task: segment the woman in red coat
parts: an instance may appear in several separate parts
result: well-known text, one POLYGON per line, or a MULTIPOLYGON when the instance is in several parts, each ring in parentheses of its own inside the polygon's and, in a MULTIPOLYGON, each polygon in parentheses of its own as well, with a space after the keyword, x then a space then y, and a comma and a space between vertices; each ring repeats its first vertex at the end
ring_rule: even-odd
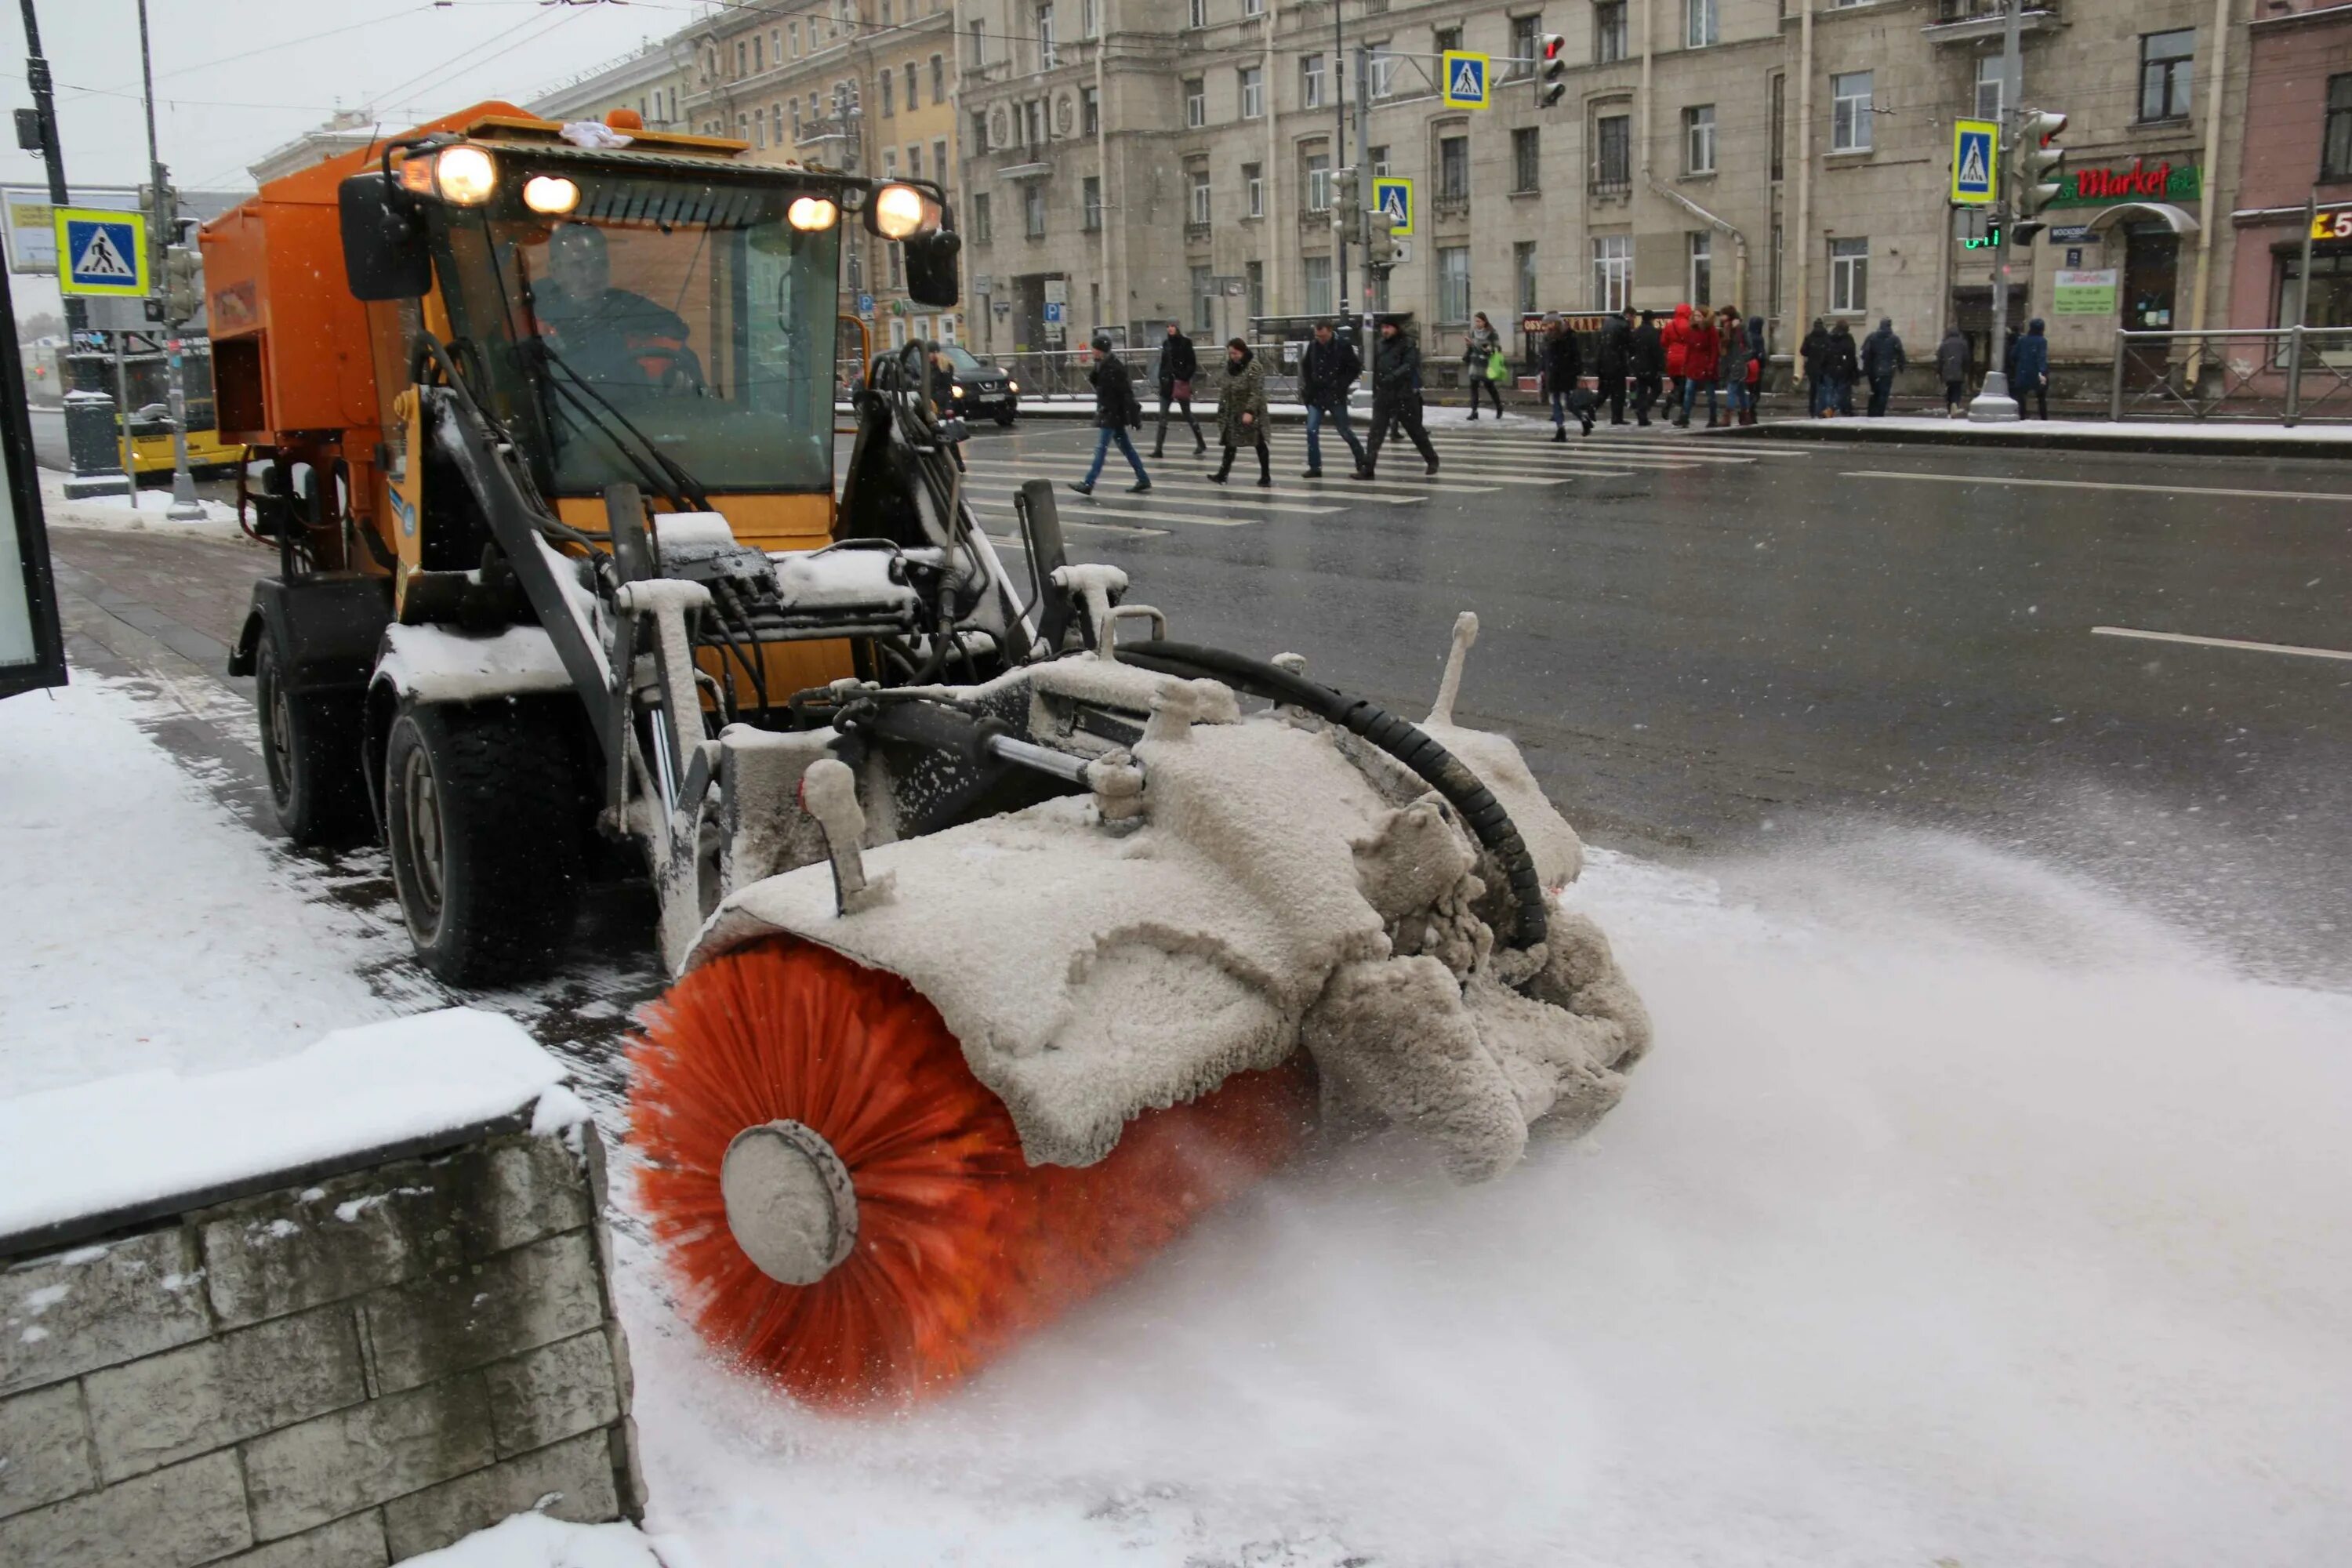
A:
POLYGON ((1687 347, 1691 327, 1692 310, 1686 302, 1676 306, 1672 319, 1662 328, 1660 335, 1664 351, 1664 369, 1668 380, 1667 408, 1670 419, 1683 404, 1687 347))
POLYGON ((1713 316, 1703 312, 1694 316, 1687 306, 1678 307, 1677 321, 1684 325, 1685 340, 1683 397, 1675 424, 1685 428, 1689 424, 1697 392, 1703 385, 1706 394, 1710 428, 1719 422, 1716 379, 1719 358, 1719 341, 1713 316))

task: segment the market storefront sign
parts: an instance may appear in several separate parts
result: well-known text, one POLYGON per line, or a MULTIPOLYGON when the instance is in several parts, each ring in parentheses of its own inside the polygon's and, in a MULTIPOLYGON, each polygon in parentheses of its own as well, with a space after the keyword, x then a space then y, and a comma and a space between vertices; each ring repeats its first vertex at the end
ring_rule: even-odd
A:
POLYGON ((2152 164, 2137 158, 2126 167, 2086 168, 2065 176, 2060 194, 2046 205, 2052 207, 2095 206, 2128 201, 2194 202, 2201 196, 2201 171, 2198 165, 2163 161, 2152 164))

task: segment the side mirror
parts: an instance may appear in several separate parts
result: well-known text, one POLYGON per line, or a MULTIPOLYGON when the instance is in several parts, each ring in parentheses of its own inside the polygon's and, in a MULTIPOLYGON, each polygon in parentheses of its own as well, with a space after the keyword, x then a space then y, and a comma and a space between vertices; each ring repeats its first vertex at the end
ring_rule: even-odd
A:
POLYGON ((903 241, 908 294, 917 304, 933 308, 952 308, 960 302, 957 259, 961 250, 961 236, 952 229, 942 228, 929 235, 903 241))
POLYGON ((397 187, 391 176, 380 171, 351 175, 339 185, 340 228, 348 285, 352 294, 362 302, 420 298, 433 286, 430 256, 414 199, 397 187))

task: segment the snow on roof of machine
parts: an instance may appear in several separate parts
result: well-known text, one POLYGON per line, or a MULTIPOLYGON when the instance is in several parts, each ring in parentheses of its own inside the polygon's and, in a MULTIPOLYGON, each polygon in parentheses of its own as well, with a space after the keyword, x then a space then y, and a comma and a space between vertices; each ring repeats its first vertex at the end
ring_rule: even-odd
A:
POLYGON ((0 1246, 129 1223, 261 1185, 300 1179, 352 1163, 352 1156, 426 1147, 448 1134, 531 1110, 533 1131, 551 1132, 586 1119, 586 1110, 563 1085, 564 1068, 508 1016, 466 1008, 453 1008, 333 1032, 299 1052, 258 1065, 201 1076, 151 1070, 0 1100, 0 1246))

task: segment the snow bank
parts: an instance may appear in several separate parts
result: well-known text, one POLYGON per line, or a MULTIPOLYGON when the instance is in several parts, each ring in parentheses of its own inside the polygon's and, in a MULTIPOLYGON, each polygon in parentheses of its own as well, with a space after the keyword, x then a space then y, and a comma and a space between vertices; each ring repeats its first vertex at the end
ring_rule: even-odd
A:
POLYGON ((514 1515, 496 1526, 477 1532, 446 1548, 409 1559, 410 1568, 693 1568, 694 1560, 677 1542, 650 1540, 627 1524, 582 1525, 563 1522, 535 1512, 514 1515))
POLYGON ((811 1563, 1192 1564, 1686 1568, 1691 1564, 2279 1566, 2337 1561, 2352 1514, 2351 1194, 2342 1149, 2352 1114, 2352 997, 2246 982, 2136 909, 2032 860, 1961 841, 1904 836, 1836 853, 1809 849, 1696 877, 1597 853, 1571 899, 1601 921, 1655 1016, 1659 1045, 1607 1121, 1484 1187, 1455 1189, 1399 1140, 1355 1146, 1276 1178, 958 1394, 908 1418, 867 1425, 814 1418, 714 1364, 661 1300, 647 1254, 625 1239, 621 1277, 653 1507, 650 1522, 732 1568, 811 1563))
POLYGON ((46 468, 39 470, 44 521, 54 528, 168 532, 226 542, 249 542, 237 523, 236 506, 211 500, 198 501, 205 513, 202 521, 176 521, 165 517, 172 500, 169 489, 142 489, 134 510, 128 496, 121 494, 68 499, 64 492, 65 475, 46 468))
POLYGON ((584 1110, 562 1084, 564 1069, 509 1017, 470 1009, 453 1008, 331 1033, 307 1049, 271 1062, 196 1077, 156 1069, 0 1100, 0 1236, 194 1193, 484 1122, 537 1105, 534 1131, 549 1132, 586 1118, 584 1110))

